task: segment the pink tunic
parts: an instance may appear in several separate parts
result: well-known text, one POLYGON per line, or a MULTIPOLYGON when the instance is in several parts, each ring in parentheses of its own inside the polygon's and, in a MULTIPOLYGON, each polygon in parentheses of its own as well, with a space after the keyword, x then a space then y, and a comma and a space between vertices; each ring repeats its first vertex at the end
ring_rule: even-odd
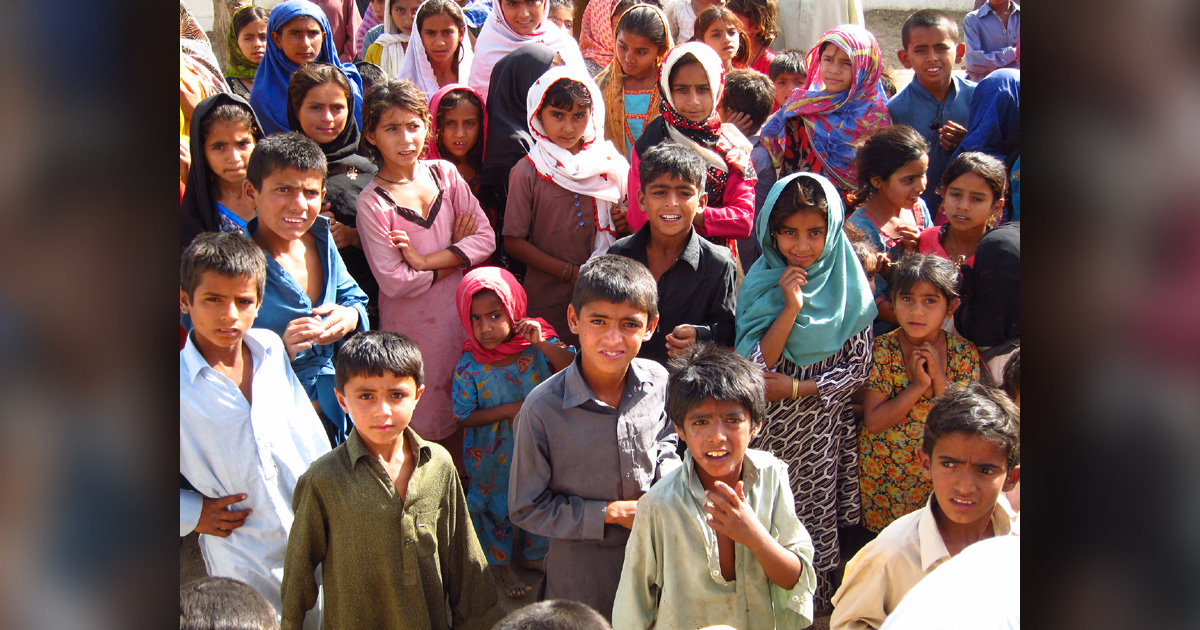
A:
POLYGON ((455 366, 461 354, 466 333, 457 315, 455 293, 463 274, 461 268, 448 275, 440 275, 434 283, 434 271, 415 271, 391 243, 388 233, 392 230, 405 230, 415 251, 426 255, 448 248, 462 258, 464 267, 482 263, 495 250, 495 234, 478 202, 454 166, 444 160, 423 160, 421 164, 430 168, 440 192, 425 217, 411 209, 398 206, 387 192, 374 183, 365 186, 357 199, 358 228, 366 257, 380 286, 379 303, 381 329, 405 334, 415 341, 423 354, 426 389, 410 424, 423 439, 440 440, 450 436, 458 427, 452 416, 451 393, 455 366), (464 213, 474 214, 477 225, 475 233, 451 245, 450 241, 455 218, 464 213))

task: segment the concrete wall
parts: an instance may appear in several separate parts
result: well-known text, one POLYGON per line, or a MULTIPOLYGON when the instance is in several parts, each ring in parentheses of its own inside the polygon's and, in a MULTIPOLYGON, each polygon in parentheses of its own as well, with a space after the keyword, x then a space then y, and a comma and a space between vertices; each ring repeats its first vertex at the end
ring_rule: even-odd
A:
POLYGON ((974 0, 861 0, 865 10, 883 9, 913 11, 925 8, 968 12, 974 9, 974 0))

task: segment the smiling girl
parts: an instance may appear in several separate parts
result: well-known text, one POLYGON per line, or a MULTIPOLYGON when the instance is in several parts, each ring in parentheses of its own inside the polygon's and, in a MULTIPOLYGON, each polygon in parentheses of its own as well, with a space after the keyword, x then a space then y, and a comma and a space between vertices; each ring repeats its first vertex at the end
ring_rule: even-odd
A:
POLYGON ((473 89, 487 102, 489 92, 492 69, 501 58, 526 44, 534 42, 542 43, 554 50, 567 65, 586 75, 586 67, 577 44, 568 31, 560 28, 549 20, 549 0, 492 0, 492 10, 476 41, 476 52, 467 83, 473 89))
POLYGON ((465 82, 470 73, 473 54, 467 31, 465 18, 460 7, 452 0, 426 0, 417 10, 413 24, 415 35, 402 64, 397 78, 411 80, 430 99, 442 86, 465 82))
POLYGON ((664 13, 655 6, 641 5, 628 9, 621 17, 615 32, 615 47, 610 64, 596 79, 603 93, 606 109, 605 136, 617 146, 618 151, 628 158, 647 124, 659 116, 660 96, 655 84, 663 60, 673 45, 664 13))
POLYGON ((248 100, 254 81, 256 71, 266 52, 268 14, 263 8, 252 6, 243 6, 233 15, 227 40, 229 61, 225 73, 226 80, 232 92, 248 100))

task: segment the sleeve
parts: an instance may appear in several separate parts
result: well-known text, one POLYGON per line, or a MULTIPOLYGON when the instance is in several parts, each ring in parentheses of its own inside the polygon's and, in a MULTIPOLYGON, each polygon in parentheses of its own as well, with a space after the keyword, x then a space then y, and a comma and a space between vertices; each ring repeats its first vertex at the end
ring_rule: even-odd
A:
POLYGON ((973 12, 964 17, 964 35, 967 50, 964 61, 969 72, 979 74, 985 74, 1009 64, 1015 61, 1015 47, 1010 46, 994 51, 985 51, 982 44, 983 26, 979 16, 973 12))
POLYGON ((679 447, 679 437, 672 422, 669 418, 664 407, 659 420, 660 428, 655 445, 656 453, 656 463, 653 480, 655 483, 677 468, 682 464, 678 451, 679 447))
POLYGON ((477 265, 485 261, 496 250, 496 236, 488 218, 476 198, 471 192, 469 186, 454 166, 447 162, 441 162, 434 168, 439 168, 443 175, 446 183, 446 192, 451 201, 455 218, 463 214, 472 214, 476 221, 476 229, 474 233, 446 247, 464 261, 465 266, 477 265))
POLYGON ((779 462, 774 465, 776 473, 773 491, 775 499, 770 534, 785 548, 798 556, 802 563, 801 573, 795 585, 789 590, 772 583, 770 588, 778 627, 806 627, 812 623, 814 612, 813 594, 816 588, 816 575, 813 563, 814 547, 811 537, 796 515, 793 496, 786 467, 783 463, 779 462), (799 624, 785 623, 782 618, 789 615, 797 615, 802 619, 799 624))
POLYGON ((338 305, 354 308, 359 314, 357 331, 369 331, 369 324, 366 306, 367 308, 368 297, 348 271, 343 260, 331 237, 328 242, 328 248, 327 255, 330 262, 330 272, 336 287, 336 301, 338 305))
POLYGON ((843 359, 814 379, 818 388, 819 395, 823 401, 829 401, 834 399, 848 397, 852 391, 862 385, 870 375, 873 364, 871 324, 853 337, 842 347, 843 359))
MULTIPOLYGON (((748 238, 753 230, 755 198, 754 186, 755 180, 745 178, 731 168, 722 197, 718 202, 726 204, 722 206, 707 205, 704 210, 704 229, 696 228, 702 235, 710 237, 740 239, 748 238)), ((709 199, 711 205, 715 200, 709 199)))
POLYGON ((873 346, 873 364, 869 375, 864 385, 865 389, 882 393, 890 398, 895 394, 887 373, 891 362, 890 352, 883 337, 875 339, 873 346))
POLYGON ((760 146, 753 148, 751 156, 753 165, 758 177, 754 186, 754 209, 756 218, 771 188, 776 182, 778 178, 777 173, 764 146, 760 146))
POLYGON ((476 536, 458 474, 447 474, 450 484, 445 496, 452 505, 446 506, 443 512, 447 519, 448 541, 439 541, 439 551, 443 582, 446 586, 448 601, 451 611, 453 628, 468 630, 486 630, 493 627, 505 614, 497 599, 496 587, 485 555, 476 536))
POLYGON ((536 181, 536 175, 531 172, 531 167, 523 157, 509 174, 509 187, 505 210, 502 235, 524 239, 528 239, 530 234, 533 220, 534 188, 536 181))
POLYGON ((363 60, 379 66, 381 58, 382 46, 376 42, 371 44, 363 55, 363 60))
POLYGON ((421 295, 431 287, 434 279, 434 271, 418 271, 413 269, 393 245, 388 234, 391 229, 390 223, 384 219, 384 208, 376 195, 365 189, 358 197, 357 204, 359 233, 365 255, 382 293, 390 297, 405 298, 421 295))
POLYGON ((655 531, 657 523, 654 504, 644 495, 638 501, 637 514, 626 545, 624 561, 612 611, 612 627, 633 630, 646 630, 655 625, 661 588, 662 570, 662 560, 657 554, 655 531))
MULTIPOLYGON (((877 546, 874 540, 865 547, 847 564, 842 584, 832 598, 834 608, 830 622, 830 630, 870 630, 880 628, 887 617, 889 584, 886 558, 875 552, 877 546)), ((890 607, 894 607, 898 602, 890 602, 890 607)))
POLYGON ((180 537, 185 536, 195 530, 202 512, 203 504, 203 496, 198 492, 181 488, 179 491, 180 513, 180 537))
POLYGON ((639 171, 640 159, 635 146, 630 155, 631 167, 628 179, 628 205, 626 219, 631 230, 634 234, 649 221, 645 212, 641 209, 637 193, 642 189, 639 171))
POLYGON ((357 45, 357 33, 362 23, 362 18, 358 10, 357 2, 353 0, 344 0, 343 3, 345 38, 340 57, 343 62, 353 63, 358 54, 357 45))
POLYGON ((475 381, 468 372, 475 363, 469 353, 464 353, 455 369, 452 386, 453 410, 454 420, 460 424, 473 412, 479 408, 478 401, 478 389, 475 381))
POLYGON ((735 332, 735 319, 737 292, 736 277, 736 268, 731 259, 727 260, 722 256, 722 270, 719 278, 720 286, 711 303, 703 325, 696 325, 698 339, 703 338, 710 340, 723 347, 733 347, 735 332), (701 334, 701 329, 706 330, 705 334, 701 334))
POLYGON ((315 606, 318 594, 315 572, 318 566, 322 564, 327 550, 325 507, 313 486, 311 476, 306 473, 298 479, 293 496, 294 519, 288 536, 281 590, 282 601, 281 630, 300 630, 303 626, 306 613, 315 606))
POLYGON ((975 345, 964 338, 955 335, 955 347, 953 351, 956 356, 949 357, 948 363, 951 373, 947 374, 949 382, 977 382, 981 379, 982 369, 982 360, 975 345))

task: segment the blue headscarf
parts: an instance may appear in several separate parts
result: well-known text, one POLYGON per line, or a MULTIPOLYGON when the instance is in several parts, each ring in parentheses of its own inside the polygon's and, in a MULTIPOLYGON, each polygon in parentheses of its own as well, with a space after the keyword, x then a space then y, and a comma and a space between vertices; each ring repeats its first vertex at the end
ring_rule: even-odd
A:
POLYGON ((952 163, 960 153, 970 151, 984 152, 1003 161, 1010 170, 1019 151, 1020 115, 1019 111, 1020 91, 1020 69, 1002 68, 991 73, 977 84, 971 100, 968 131, 948 162, 952 163))
POLYGON ((321 51, 315 62, 328 63, 341 69, 349 80, 354 102, 353 107, 355 119, 361 129, 362 84, 360 75, 353 63, 341 63, 337 56, 327 17, 321 8, 308 0, 290 0, 275 7, 270 13, 268 24, 268 39, 266 53, 259 65, 251 92, 250 103, 263 125, 263 130, 267 135, 289 131, 287 115, 287 95, 290 79, 299 66, 287 58, 270 37, 270 33, 279 32, 286 23, 298 17, 310 17, 318 22, 323 32, 321 51))
POLYGON ((844 208, 839 192, 826 177, 801 171, 779 180, 772 187, 756 220, 756 233, 763 253, 746 274, 737 299, 735 350, 743 356, 749 357, 784 306, 784 296, 778 282, 788 264, 772 240, 769 227, 770 216, 782 192, 798 178, 810 178, 819 183, 827 201, 828 225, 824 250, 813 265, 806 270, 807 283, 803 287, 803 305, 794 323, 782 356, 797 366, 812 365, 836 354, 844 344, 871 324, 877 313, 869 283, 849 240, 843 232, 844 208))

